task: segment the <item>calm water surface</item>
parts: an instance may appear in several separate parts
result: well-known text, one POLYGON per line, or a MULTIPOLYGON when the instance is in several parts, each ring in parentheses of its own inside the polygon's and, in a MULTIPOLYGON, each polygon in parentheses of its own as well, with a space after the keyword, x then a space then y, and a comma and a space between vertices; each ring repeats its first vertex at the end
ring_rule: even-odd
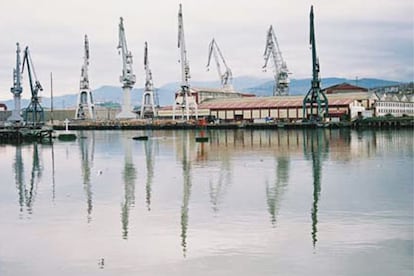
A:
POLYGON ((97 131, 77 132, 78 140, 71 142, 55 141, 51 144, 0 145, 0 275, 299 275, 413 275, 413 181, 413 131, 287 130, 266 131, 234 130, 204 132, 210 139, 208 143, 196 143, 194 138, 204 134, 195 131, 97 131), (149 141, 135 141, 132 137, 145 134, 150 136, 149 141))

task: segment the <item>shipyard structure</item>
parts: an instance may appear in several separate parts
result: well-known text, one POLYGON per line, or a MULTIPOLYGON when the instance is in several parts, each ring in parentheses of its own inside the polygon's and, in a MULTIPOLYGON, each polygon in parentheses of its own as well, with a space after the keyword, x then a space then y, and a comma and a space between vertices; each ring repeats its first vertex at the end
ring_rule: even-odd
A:
POLYGON ((28 48, 24 50, 23 65, 21 61, 19 43, 16 52, 16 66, 14 70, 12 91, 15 106, 14 110, 8 112, 5 105, 0 104, 0 124, 8 124, 38 127, 45 123, 58 124, 72 117, 72 125, 87 125, 92 127, 101 125, 112 126, 142 124, 170 124, 187 122, 192 124, 200 119, 211 124, 230 123, 274 123, 279 125, 288 124, 312 124, 317 125, 326 123, 347 122, 361 118, 386 116, 399 117, 414 117, 414 88, 408 94, 383 93, 347 83, 339 84, 323 89, 321 85, 320 69, 321 65, 316 50, 316 37, 313 6, 311 7, 309 17, 309 40, 311 55, 312 78, 307 92, 302 95, 290 95, 289 88, 290 82, 289 78, 290 72, 284 59, 274 28, 271 24, 266 33, 263 70, 272 69, 274 81, 272 96, 258 97, 254 94, 237 91, 233 85, 233 73, 214 37, 208 45, 207 71, 215 67, 220 85, 218 88, 205 88, 195 87, 191 84, 190 67, 185 40, 184 29, 183 11, 180 3, 178 13, 178 47, 180 56, 181 82, 175 93, 171 95, 171 106, 158 107, 155 102, 155 89, 149 64, 148 43, 144 44, 144 60, 145 82, 140 108, 133 108, 131 104, 131 91, 137 81, 133 68, 133 56, 127 45, 124 23, 122 16, 118 27, 119 40, 117 48, 122 58, 122 72, 120 78, 123 94, 121 109, 109 108, 96 105, 89 84, 89 41, 86 35, 84 41, 84 54, 77 105, 73 109, 53 110, 53 95, 51 110, 44 110, 40 103, 38 92, 44 90, 37 78, 28 48), (21 77, 24 71, 26 67, 30 84, 31 99, 30 105, 22 111, 20 102, 22 91, 21 77))

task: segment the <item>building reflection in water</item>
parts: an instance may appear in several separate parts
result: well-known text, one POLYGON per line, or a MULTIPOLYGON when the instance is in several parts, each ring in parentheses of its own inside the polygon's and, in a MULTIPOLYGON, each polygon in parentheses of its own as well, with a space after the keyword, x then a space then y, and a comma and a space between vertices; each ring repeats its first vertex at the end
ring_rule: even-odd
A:
POLYGON ((129 215, 130 209, 135 203, 135 190, 136 170, 133 163, 132 154, 132 144, 133 140, 125 134, 123 137, 121 137, 124 148, 124 166, 123 171, 124 193, 124 200, 122 204, 121 216, 122 228, 122 235, 123 239, 128 239, 128 233, 129 215))
POLYGON ((83 187, 85 192, 87 204, 87 218, 88 224, 92 220, 93 200, 93 194, 91 184, 91 169, 93 166, 94 155, 95 145, 95 137, 93 131, 85 132, 81 130, 79 134, 80 138, 79 141, 79 145, 81 153, 81 167, 83 183, 83 187))
POLYGON ((281 199, 285 191, 289 181, 290 160, 288 156, 281 155, 277 157, 276 173, 276 177, 273 186, 268 185, 270 184, 266 180, 266 196, 267 200, 268 210, 271 216, 271 222, 274 227, 276 226, 276 218, 280 207, 279 207, 281 199))
POLYGON ((33 205, 35 200, 37 189, 37 184, 41 181, 42 173, 43 168, 39 156, 38 144, 35 142, 33 144, 32 165, 29 184, 30 185, 26 186, 24 178, 24 167, 22 155, 22 145, 16 145, 16 150, 15 161, 13 165, 15 174, 15 181, 18 192, 20 212, 24 212, 25 207, 29 215, 33 213, 33 205))
POLYGON ((146 160, 146 168, 147 172, 146 177, 146 182, 145 186, 146 194, 146 200, 147 210, 150 211, 151 209, 151 198, 152 186, 154 175, 154 143, 153 139, 148 139, 148 140, 144 142, 144 148, 146 160))
POLYGON ((186 257, 187 249, 187 234, 189 215, 189 204, 191 193, 192 182, 191 175, 191 163, 189 149, 190 151, 190 139, 188 131, 182 131, 182 161, 183 183, 183 196, 181 210, 181 243, 183 252, 183 256, 186 257))
POLYGON ((311 236, 312 238, 313 247, 315 247, 318 240, 317 234, 318 230, 317 228, 318 218, 318 204, 321 191, 321 185, 322 163, 323 159, 325 159, 328 153, 329 149, 329 140, 325 137, 326 131, 322 129, 312 129, 303 131, 304 139, 304 154, 306 159, 312 159, 313 190, 313 200, 311 212, 312 226, 311 236))

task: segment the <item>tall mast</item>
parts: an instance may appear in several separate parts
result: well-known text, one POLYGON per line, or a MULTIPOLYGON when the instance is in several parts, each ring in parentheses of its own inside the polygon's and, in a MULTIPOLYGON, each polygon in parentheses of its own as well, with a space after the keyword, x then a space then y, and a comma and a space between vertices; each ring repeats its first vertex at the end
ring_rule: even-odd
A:
POLYGON ((10 89, 13 94, 14 100, 14 110, 12 110, 12 114, 11 115, 7 120, 13 122, 19 122, 23 121, 23 119, 20 114, 21 108, 21 94, 23 90, 22 88, 21 81, 21 61, 20 52, 21 52, 19 44, 20 43, 16 43, 16 66, 13 70, 13 87, 10 89))
POLYGON ((124 26, 122 17, 120 17, 119 30, 119 43, 117 48, 122 56, 122 60, 123 66, 122 74, 120 77, 120 81, 122 84, 123 92, 123 101, 120 113, 115 117, 120 118, 135 118, 136 114, 132 112, 130 93, 136 81, 136 77, 133 73, 132 64, 133 64, 132 53, 128 50, 127 45, 124 26))
POLYGON ((84 61, 81 70, 80 87, 80 91, 78 95, 76 111, 75 115, 75 119, 95 119, 95 113, 92 92, 89 85, 88 69, 89 65, 89 43, 87 35, 85 35, 84 40, 84 61))
POLYGON ((311 87, 305 97, 303 101, 303 119, 307 120, 309 115, 310 121, 321 121, 324 117, 328 115, 328 100, 326 96, 322 91, 320 87, 320 78, 319 74, 320 70, 319 60, 316 53, 316 48, 315 35, 313 6, 311 6, 310 15, 310 41, 312 52, 312 76, 311 87), (315 114, 314 108, 317 112, 315 114), (310 109, 310 112, 307 110, 310 109))
POLYGON ((156 117, 156 114, 154 98, 154 87, 152 77, 152 73, 149 66, 148 50, 148 46, 147 42, 145 42, 144 53, 144 67, 146 76, 145 81, 145 86, 141 102, 141 111, 140 116, 141 118, 150 117, 156 117))
POLYGON ((232 74, 231 70, 226 63, 226 62, 222 53, 217 43, 214 38, 213 38, 209 45, 209 51, 208 56, 207 69, 209 70, 212 54, 214 57, 219 77, 223 90, 228 91, 234 91, 234 89, 232 85, 232 74), (222 73, 221 68, 220 62, 224 65, 225 71, 226 72, 222 73))
POLYGON ((190 89, 189 81, 190 77, 190 70, 187 55, 185 43, 184 32, 183 18, 182 11, 182 6, 180 3, 179 7, 178 20, 178 47, 180 51, 181 74, 182 78, 181 87, 180 91, 176 93, 175 99, 175 103, 173 106, 173 119, 175 119, 177 105, 182 111, 182 118, 186 117, 188 121, 190 118, 190 108, 192 113, 194 112, 197 120, 198 114, 197 103, 195 97, 191 94, 190 89))
POLYGON ((289 73, 286 63, 283 59, 281 51, 275 34, 271 24, 267 33, 266 44, 264 55, 265 63, 263 67, 265 70, 272 55, 274 70, 274 74, 275 84, 273 92, 273 96, 283 96, 289 94, 289 83, 290 83, 288 75, 289 73))

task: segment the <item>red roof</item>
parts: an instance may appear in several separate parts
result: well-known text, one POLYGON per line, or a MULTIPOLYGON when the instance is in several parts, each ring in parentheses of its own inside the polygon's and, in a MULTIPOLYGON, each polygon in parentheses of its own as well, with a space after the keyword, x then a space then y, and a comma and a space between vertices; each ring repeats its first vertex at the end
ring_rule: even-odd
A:
POLYGON ((334 85, 324 89, 322 90, 327 94, 341 93, 358 92, 366 92, 369 90, 363 87, 352 85, 348 83, 342 83, 340 84, 334 85))

